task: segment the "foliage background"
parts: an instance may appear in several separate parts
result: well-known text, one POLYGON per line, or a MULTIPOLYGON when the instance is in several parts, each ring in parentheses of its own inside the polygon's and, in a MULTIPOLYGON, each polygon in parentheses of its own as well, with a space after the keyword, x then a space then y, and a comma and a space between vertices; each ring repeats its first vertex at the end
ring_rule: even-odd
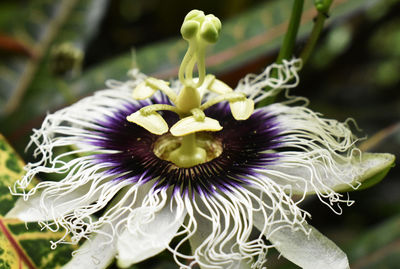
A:
MULTIPOLYGON (((105 78, 126 79, 126 72, 134 62, 147 74, 167 78, 172 77, 186 47, 185 43, 178 40, 178 30, 185 14, 194 7, 214 14, 222 20, 224 35, 220 43, 210 50, 211 71, 234 87, 245 73, 257 73, 275 60, 284 30, 284 24, 290 16, 291 0, 243 0, 229 1, 139 0, 89 1, 3 0, 0 5, 0 131, 26 162, 31 159, 30 153, 23 152, 32 128, 38 128, 46 112, 54 111, 103 87, 105 78), (67 55, 56 53, 55 49, 66 43, 70 45, 67 55), (82 63, 71 61, 73 54, 84 54, 82 63), (259 43, 249 43, 255 35, 261 38, 259 43), (132 60, 131 51, 134 47, 136 60, 132 60)), ((336 0, 325 30, 311 59, 301 73, 301 83, 291 94, 308 97, 311 101, 310 107, 330 118, 335 118, 342 121, 352 116, 362 130, 358 135, 368 137, 361 146, 366 150, 377 152, 389 152, 399 156, 400 143, 400 0, 336 0)), ((352 268, 398 268, 400 261, 400 169, 396 166, 383 182, 369 189, 349 194, 356 202, 353 206, 344 208, 342 216, 337 216, 314 198, 307 200, 304 206, 312 213, 311 223, 348 253, 352 268)), ((155 258, 131 268, 176 268, 169 254, 164 252, 155 258)), ((296 48, 300 52, 313 22, 312 1, 306 0, 305 19, 296 48)), ((271 252, 268 268, 297 268, 276 253, 271 252)))

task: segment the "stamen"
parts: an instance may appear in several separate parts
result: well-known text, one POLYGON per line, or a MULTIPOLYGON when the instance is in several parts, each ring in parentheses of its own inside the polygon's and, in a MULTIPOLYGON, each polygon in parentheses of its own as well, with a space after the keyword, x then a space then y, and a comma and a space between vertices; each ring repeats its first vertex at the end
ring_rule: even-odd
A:
POLYGON ((138 85, 134 90, 132 95, 134 99, 139 100, 143 100, 149 98, 155 94, 158 89, 168 96, 170 100, 174 103, 177 97, 176 93, 171 89, 168 87, 168 83, 162 80, 156 79, 152 77, 148 78, 143 82, 138 85))
POLYGON ((180 146, 169 154, 168 160, 180 167, 191 167, 206 162, 207 156, 205 149, 197 145, 196 133, 203 131, 220 131, 222 128, 218 121, 212 118, 206 117, 203 110, 208 107, 201 106, 202 96, 199 90, 205 80, 208 85, 204 86, 212 91, 224 94, 222 98, 217 98, 213 104, 226 100, 239 103, 231 107, 233 114, 237 119, 247 119, 253 111, 254 106, 251 101, 247 101, 246 97, 242 94, 230 94, 232 90, 230 87, 211 76, 206 77, 205 66, 205 50, 208 45, 217 41, 221 27, 220 20, 213 15, 206 15, 201 11, 193 10, 186 16, 181 28, 181 32, 184 39, 188 41, 189 46, 179 70, 179 78, 183 86, 178 95, 171 89, 165 81, 160 80, 153 78, 148 78, 132 91, 135 99, 145 99, 153 96, 158 89, 165 93, 176 106, 164 105, 153 105, 143 108, 127 117, 128 121, 138 124, 153 134, 162 135, 168 131, 168 125, 161 115, 155 112, 159 110, 168 110, 177 113, 181 119, 171 127, 170 131, 173 136, 182 136, 180 146), (197 82, 193 77, 193 70, 197 62, 199 76, 197 82))
POLYGON ((182 136, 186 135, 203 131, 219 131, 223 128, 222 127, 217 120, 207 117, 206 117, 201 121, 197 120, 194 116, 189 116, 179 121, 171 127, 170 131, 172 135, 177 136, 182 136))

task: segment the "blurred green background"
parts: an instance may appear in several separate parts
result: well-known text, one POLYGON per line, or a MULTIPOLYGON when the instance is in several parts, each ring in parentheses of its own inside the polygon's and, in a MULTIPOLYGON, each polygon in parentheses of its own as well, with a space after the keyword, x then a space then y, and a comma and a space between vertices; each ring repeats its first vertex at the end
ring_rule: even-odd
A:
MULTIPOLYGON (((234 87, 240 78, 249 73, 258 73, 276 58, 291 10, 292 0, 222 0, 218 1, 150 0, 61 0, 57 1, 35 0, 1 0, 0 8, 0 131, 26 162, 32 157, 23 151, 33 128, 38 128, 46 113, 54 111, 102 88, 106 79, 127 79, 127 70, 136 65, 146 74, 166 79, 176 77, 178 67, 186 48, 185 42, 179 39, 180 26, 187 12, 195 8, 217 15, 223 23, 220 41, 208 51, 208 70, 234 87)), ((324 32, 312 57, 301 73, 301 84, 290 93, 310 98, 310 107, 328 117, 343 121, 349 117, 354 118, 362 130, 358 134, 366 137, 361 147, 368 151, 393 153, 398 156, 400 149, 400 0, 335 0, 324 32)), ((386 179, 373 188, 349 194, 357 202, 351 207, 343 206, 343 214, 339 217, 314 198, 307 199, 303 207, 312 214, 311 223, 348 253, 352 268, 400 268, 400 170, 397 166, 391 170, 386 179)), ((310 0, 306 1, 296 52, 300 52, 310 31, 316 13, 310 0)), ((131 268, 177 268, 168 252, 131 268)), ((272 250, 267 268, 297 268, 272 250)))

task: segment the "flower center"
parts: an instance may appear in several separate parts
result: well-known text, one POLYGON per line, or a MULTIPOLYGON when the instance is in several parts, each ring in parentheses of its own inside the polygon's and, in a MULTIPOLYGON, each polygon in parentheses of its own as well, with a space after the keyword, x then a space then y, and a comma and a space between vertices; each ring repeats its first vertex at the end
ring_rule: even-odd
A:
MULTIPOLYGON (((153 145, 153 151, 155 155, 159 158, 173 163, 179 167, 191 167, 198 164, 208 162, 218 157, 222 154, 223 150, 222 143, 221 139, 215 137, 209 132, 200 132, 196 134, 195 139, 196 147, 200 149, 202 153, 200 163, 192 164, 197 161, 190 158, 181 157, 181 162, 179 165, 177 162, 177 156, 186 156, 180 152, 184 146, 182 146, 187 136, 182 137, 174 136, 169 133, 159 136, 153 145)), ((193 154, 189 155, 193 157, 193 154)))
POLYGON ((212 75, 206 75, 205 66, 205 50, 208 45, 217 41, 221 27, 220 20, 211 14, 205 15, 202 11, 192 10, 185 18, 181 28, 181 33, 184 39, 188 42, 189 46, 180 66, 178 77, 182 85, 180 89, 170 88, 168 82, 150 77, 138 85, 133 91, 133 99, 140 100, 152 97, 159 90, 165 94, 170 100, 172 104, 155 104, 146 106, 128 116, 126 120, 141 126, 151 133, 158 135, 163 135, 169 132, 168 140, 170 145, 166 146, 167 152, 159 154, 163 159, 171 162, 180 167, 188 168, 208 161, 222 153, 213 153, 215 148, 203 143, 200 133, 205 131, 210 132, 218 132, 223 128, 218 121, 205 115, 203 110, 223 101, 229 102, 232 115, 237 120, 247 120, 254 110, 254 102, 243 93, 234 92, 230 87, 212 75), (170 128, 162 116, 157 112, 164 110, 172 111, 180 116, 180 120, 170 128), (214 92, 214 97, 207 100, 202 100, 206 91, 214 92), (194 78, 193 74, 195 65, 197 65, 198 77, 194 78))

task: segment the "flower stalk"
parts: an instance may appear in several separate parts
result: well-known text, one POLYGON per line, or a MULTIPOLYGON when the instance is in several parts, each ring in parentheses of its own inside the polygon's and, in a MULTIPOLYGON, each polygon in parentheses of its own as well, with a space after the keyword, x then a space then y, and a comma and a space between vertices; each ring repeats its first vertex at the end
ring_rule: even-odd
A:
MULTIPOLYGON (((277 58, 276 60, 276 64, 282 64, 283 60, 288 60, 293 57, 294 49, 299 28, 300 25, 302 12, 303 12, 304 0, 294 0, 292 8, 291 16, 289 21, 288 28, 284 37, 284 39, 277 58)), ((275 97, 271 97, 258 103, 258 107, 261 107, 271 103, 274 101, 275 97)), ((273 78, 277 78, 278 73, 275 71, 271 74, 273 78)), ((272 88, 268 87, 264 90, 268 92, 272 88)))
MULTIPOLYGON (((303 12, 304 0, 294 0, 292 8, 291 16, 289 22, 287 31, 284 37, 284 39, 276 61, 277 64, 282 64, 283 60, 287 60, 292 58, 294 52, 294 48, 300 24, 302 12, 303 12)), ((316 19, 309 38, 304 48, 300 54, 300 58, 302 62, 303 67, 308 61, 323 29, 324 24, 325 20, 329 17, 329 10, 333 1, 331 0, 314 0, 314 5, 318 12, 316 19)), ((269 104, 273 102, 275 98, 273 96, 258 103, 258 106, 261 107, 269 104)), ((275 79, 278 76, 276 71, 271 74, 275 79)), ((268 91, 272 88, 267 87, 264 91, 268 91)))
POLYGON ((331 0, 315 0, 315 6, 318 11, 318 14, 309 38, 303 50, 300 55, 300 59, 302 59, 303 64, 307 63, 311 55, 312 51, 313 51, 321 33, 322 32, 325 21, 329 16, 329 10, 333 1, 331 0))
POLYGON ((288 60, 288 59, 292 58, 296 41, 297 36, 300 25, 302 12, 303 12, 304 0, 294 0, 292 8, 291 16, 289 21, 288 28, 284 37, 284 39, 276 61, 276 63, 281 64, 284 59, 288 60))

